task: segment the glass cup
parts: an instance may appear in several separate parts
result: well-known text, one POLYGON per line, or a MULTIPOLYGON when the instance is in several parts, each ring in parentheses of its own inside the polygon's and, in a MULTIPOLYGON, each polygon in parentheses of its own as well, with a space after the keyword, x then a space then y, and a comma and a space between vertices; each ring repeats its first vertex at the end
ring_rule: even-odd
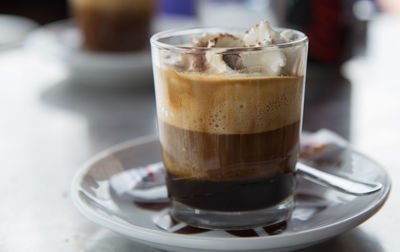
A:
POLYGON ((207 34, 218 33, 244 34, 245 29, 201 28, 161 32, 152 36, 151 43, 159 133, 163 161, 167 174, 166 183, 171 204, 171 214, 177 219, 195 227, 219 229, 244 229, 280 223, 290 218, 294 204, 295 174, 302 120, 308 39, 302 32, 286 29, 278 29, 280 33, 290 34, 289 42, 259 47, 208 48, 190 46, 191 39, 207 34), (246 63, 245 68, 239 62, 246 63))

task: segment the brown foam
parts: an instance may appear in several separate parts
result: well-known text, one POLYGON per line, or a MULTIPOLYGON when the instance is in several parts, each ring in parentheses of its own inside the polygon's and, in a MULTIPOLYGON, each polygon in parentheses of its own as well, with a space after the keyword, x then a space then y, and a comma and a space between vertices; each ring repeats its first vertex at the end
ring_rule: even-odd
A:
POLYGON ((237 75, 222 74, 213 76, 196 73, 179 73, 172 69, 155 69, 157 103, 159 119, 174 126, 188 130, 218 134, 242 134, 263 132, 273 130, 293 123, 300 120, 302 108, 303 84, 303 76, 286 76, 268 77, 258 76, 252 77, 237 75))

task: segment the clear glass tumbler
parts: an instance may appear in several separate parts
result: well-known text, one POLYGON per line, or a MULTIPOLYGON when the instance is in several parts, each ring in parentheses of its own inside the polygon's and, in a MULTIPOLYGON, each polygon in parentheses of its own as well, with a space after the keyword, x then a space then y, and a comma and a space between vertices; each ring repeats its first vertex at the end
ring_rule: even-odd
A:
POLYGON ((171 203, 171 213, 177 219, 195 227, 219 229, 244 229, 259 226, 266 226, 282 222, 290 218, 294 204, 295 174, 302 120, 308 39, 302 32, 286 29, 277 29, 288 37, 287 41, 270 45, 251 47, 226 47, 212 48, 193 46, 191 42, 206 34, 220 33, 245 34, 243 29, 201 28, 161 32, 152 36, 151 41, 159 133, 163 161, 167 174, 166 182, 171 203))

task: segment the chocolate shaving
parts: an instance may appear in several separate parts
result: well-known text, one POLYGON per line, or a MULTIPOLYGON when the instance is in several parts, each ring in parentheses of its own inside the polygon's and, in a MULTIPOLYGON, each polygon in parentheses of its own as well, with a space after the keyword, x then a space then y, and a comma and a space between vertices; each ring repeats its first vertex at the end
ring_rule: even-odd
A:
POLYGON ((199 51, 193 54, 193 56, 192 69, 197 72, 203 72, 207 70, 207 61, 206 56, 204 52, 199 52, 199 51))
POLYGON ((241 57, 237 54, 224 54, 222 58, 223 60, 231 69, 236 70, 240 70, 244 68, 244 66, 241 57))

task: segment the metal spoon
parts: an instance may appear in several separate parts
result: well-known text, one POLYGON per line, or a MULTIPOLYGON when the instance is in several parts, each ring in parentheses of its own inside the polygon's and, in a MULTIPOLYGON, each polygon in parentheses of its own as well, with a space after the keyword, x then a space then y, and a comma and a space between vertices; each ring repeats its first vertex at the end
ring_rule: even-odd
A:
POLYGON ((368 195, 378 191, 383 187, 380 183, 367 182, 363 182, 348 178, 343 177, 318 170, 303 163, 298 162, 296 166, 297 170, 296 173, 306 179, 310 181, 330 188, 341 192, 353 195, 359 196, 368 195))

